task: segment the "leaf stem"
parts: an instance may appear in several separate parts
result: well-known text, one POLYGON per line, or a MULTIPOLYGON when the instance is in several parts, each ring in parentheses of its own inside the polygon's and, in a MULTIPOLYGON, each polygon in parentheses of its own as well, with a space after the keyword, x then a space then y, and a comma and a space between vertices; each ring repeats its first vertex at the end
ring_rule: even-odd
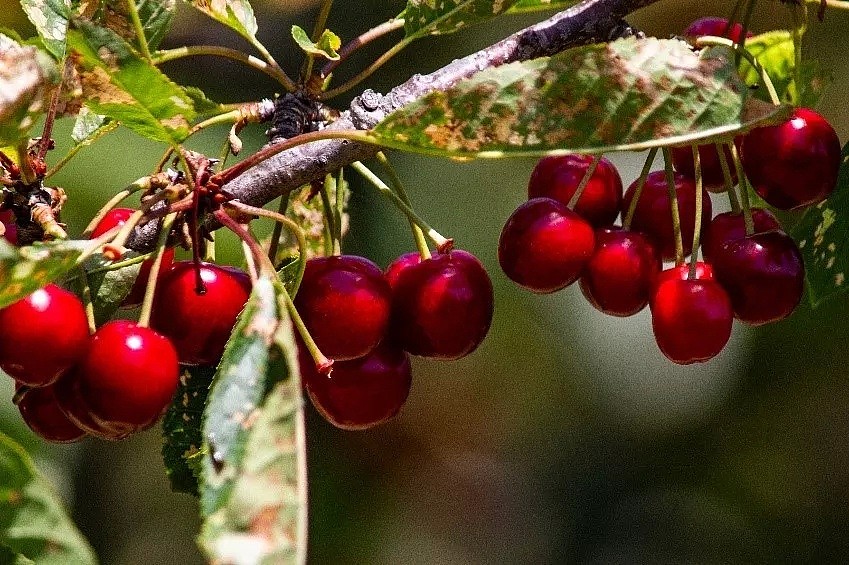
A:
POLYGON ((630 227, 633 220, 638 202, 642 194, 646 181, 659 149, 654 147, 649 152, 642 169, 634 195, 626 215, 623 221, 623 229, 627 231, 630 227))
POLYGON ((725 145, 717 143, 715 147, 719 157, 719 160, 723 175, 724 181, 732 212, 736 214, 741 212, 740 204, 736 192, 733 180, 725 152, 725 145))
POLYGON ((141 53, 146 60, 152 62, 152 57, 142 23, 141 23, 135 0, 126 0, 127 9, 131 19, 139 45, 141 53))
POLYGON ((327 100, 347 92, 369 77, 393 57, 414 41, 414 37, 409 37, 402 40, 383 54, 366 68, 343 84, 335 88, 326 91, 318 95, 318 100, 327 100))
POLYGON ((158 66, 166 62, 192 56, 214 56, 226 58, 242 63, 269 76, 291 93, 298 89, 297 84, 275 63, 264 61, 252 55, 249 55, 237 50, 221 46, 209 45, 197 45, 157 51, 150 61, 158 66))
POLYGON ((356 38, 343 45, 338 52, 339 59, 327 62, 321 72, 322 78, 326 78, 344 61, 352 54, 364 46, 381 37, 404 27, 404 19, 400 18, 394 18, 375 27, 365 32, 356 38))
MULTIPOLYGON (((376 154, 377 159, 383 166, 389 176, 392 187, 397 194, 407 206, 412 207, 411 202, 401 181, 394 168, 389 161, 385 153, 381 151, 376 154)), ((409 220, 415 243, 422 260, 430 259, 432 255, 430 251, 422 229, 413 221, 409 220)))
POLYGON ((87 273, 82 265, 78 265, 77 268, 78 274, 77 281, 85 311, 89 332, 90 334, 94 334, 97 330, 92 299, 90 286, 87 273))
POLYGON ((748 182, 736 147, 733 142, 727 144, 731 152, 737 170, 745 227, 747 236, 754 234, 754 224, 751 210, 751 206, 748 191, 748 182))
POLYGON ((82 233, 83 237, 88 237, 94 231, 97 226, 111 210, 132 194, 140 190, 149 190, 151 187, 151 181, 150 177, 142 177, 131 184, 126 188, 115 195, 102 207, 89 223, 82 233))
POLYGON ((675 244, 675 262, 676 266, 681 266, 684 262, 684 252, 680 217, 674 174, 669 148, 663 148, 665 171, 668 189, 668 197, 670 204, 670 212, 672 221, 675 244))
POLYGON ((333 0, 323 0, 322 6, 315 22, 312 37, 312 42, 317 42, 326 28, 326 24, 333 4, 333 0))
POLYGON ((327 174, 320 190, 324 220, 325 236, 325 256, 341 254, 341 244, 336 238, 337 230, 335 224, 335 207, 331 205, 330 196, 330 192, 336 190, 336 183, 335 179, 331 174, 327 174))
MULTIPOLYGON (((279 250, 280 236, 281 238, 283 225, 281 222, 275 222, 270 241, 268 254, 269 258, 277 269, 277 257, 279 250)), ((278 208, 278 214, 285 217, 285 213, 288 206, 289 194, 285 194, 280 197, 278 208)))
POLYGON ((146 285, 145 293, 138 322, 140 326, 145 327, 149 325, 150 319, 158 276, 161 267, 162 259, 167 248, 167 239, 177 215, 177 213, 172 212, 163 219, 162 224, 157 243, 157 249, 146 285))
POLYGON ((575 192, 568 202, 567 206, 570 210, 574 210, 574 209, 596 170, 599 163, 603 156, 601 154, 594 156, 593 160, 581 180, 575 192))
POLYGON ((690 264, 688 278, 694 280, 697 275, 698 251, 700 244, 700 240, 702 225, 703 195, 703 173, 700 155, 698 150, 698 146, 694 145, 691 148, 693 155, 695 175, 696 192, 695 209, 694 229, 690 264))
MULTIPOLYGON (((781 105, 780 98, 769 75, 765 69, 750 52, 743 49, 739 49, 735 50, 753 67, 758 74, 769 95, 771 102, 777 106, 781 105)), ((733 48, 736 45, 730 39, 707 36, 695 40, 698 47, 719 45, 733 48)))

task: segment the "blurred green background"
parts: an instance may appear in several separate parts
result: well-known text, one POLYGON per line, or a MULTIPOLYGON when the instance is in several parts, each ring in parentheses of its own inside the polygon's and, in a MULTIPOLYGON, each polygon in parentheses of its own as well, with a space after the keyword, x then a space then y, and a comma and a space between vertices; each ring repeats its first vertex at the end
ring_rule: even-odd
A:
MULTIPOLYGON (((495 284, 496 312, 491 334, 476 354, 452 364, 416 360, 412 393, 401 417, 370 432, 340 432, 309 411, 312 563, 839 562, 849 558, 849 398, 847 299, 837 297, 815 312, 803 305, 788 321, 757 330, 736 326, 729 347, 710 363, 682 368, 665 361, 655 345, 647 312, 625 320, 606 317, 589 307, 576 286, 551 296, 534 296, 513 286, 497 268, 496 246, 502 223, 523 199, 533 159, 463 164, 415 156, 393 156, 419 211, 444 233, 483 259, 495 284)), ((49 447, 29 434, 9 401, 0 410, 0 427, 24 443, 67 500, 77 522, 106 564, 202 564, 193 539, 199 527, 195 500, 169 492, 159 453, 161 440, 157 429, 117 444, 90 440, 74 446, 49 447)), ((108 196, 152 169, 162 149, 129 133, 119 133, 86 150, 55 179, 71 196, 64 218, 75 235, 108 196)), ((530 18, 508 18, 453 36, 427 40, 401 54, 368 84, 381 92, 416 72, 427 72, 530 23, 530 18)), ((843 142, 849 141, 849 12, 830 11, 824 23, 812 22, 806 49, 837 76, 818 109, 833 122, 843 142)), ((351 232, 345 251, 367 255, 383 266, 413 245, 404 220, 363 186, 354 185, 351 232)), ((265 77, 222 60, 199 58, 171 64, 165 69, 181 83, 201 86, 216 100, 234 102, 272 96, 276 89, 265 77)), ((293 22, 311 30, 316 1, 282 2, 254 2, 263 42, 294 72, 301 63, 287 32, 293 22)), ((631 22, 654 36, 670 36, 701 15, 726 15, 727 2, 667 0, 634 15, 631 22)), ((337 1, 329 26, 346 39, 399 12, 404 2, 381 0, 337 1)), ((222 28, 183 7, 167 44, 222 43, 244 47, 222 28)), ((789 12, 774 0, 759 2, 756 32, 789 23, 789 12)), ((0 0, 4 26, 29 29, 15 1, 0 0)), ((637 176, 642 155, 615 155, 626 185, 637 176)), ((216 155, 226 131, 216 130, 194 141, 192 146, 216 155)), ((246 153, 263 143, 261 127, 245 132, 246 153)), ((69 124, 59 124, 57 160, 68 143, 69 124)), ((352 61, 352 70, 375 55, 383 42, 352 61)), ((224 258, 240 262, 231 244, 224 258)), ((3 382, 3 397, 11 397, 11 383, 3 382)))

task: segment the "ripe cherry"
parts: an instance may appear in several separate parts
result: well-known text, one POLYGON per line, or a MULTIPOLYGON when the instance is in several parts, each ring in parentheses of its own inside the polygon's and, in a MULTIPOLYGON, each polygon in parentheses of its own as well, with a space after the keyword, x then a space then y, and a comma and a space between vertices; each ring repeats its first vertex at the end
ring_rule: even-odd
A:
POLYGON ((517 208, 505 224, 499 240, 498 257, 503 271, 512 281, 536 293, 550 293, 561 289, 576 281, 594 252, 595 236, 592 226, 578 214, 568 209, 564 204, 549 198, 536 198, 528 201, 517 208))
MULTIPOLYGON (((528 187, 528 199, 544 197, 552 198, 567 206, 594 159, 592 155, 567 155, 546 157, 540 160, 531 174, 528 187)), ((613 223, 621 210, 623 186, 618 170, 608 159, 602 158, 577 203, 573 209, 595 227, 602 227, 613 223)))
POLYGON ((605 313, 617 316, 629 316, 635 314, 644 308, 648 302, 657 275, 661 269, 661 261, 659 255, 647 238, 639 232, 625 231, 618 227, 609 227, 596 231, 596 248, 581 277, 580 286, 585 297, 596 308, 605 313))
MULTIPOLYGON (((718 151, 714 144, 698 145, 698 151, 700 156, 703 184, 706 189, 712 192, 722 192, 726 190, 725 178, 722 169, 718 151)), ((676 171, 689 178, 695 180, 695 165, 691 147, 676 147, 671 149, 672 162, 676 171)), ((729 169, 732 185, 736 185, 737 179, 736 169, 731 152, 726 145, 723 149, 729 169)))
POLYGON ((70 385, 76 397, 71 400, 83 403, 89 414, 99 427, 112 433, 119 438, 152 426, 159 418, 170 403, 177 387, 179 374, 177 354, 169 339, 152 330, 127 320, 115 320, 105 324, 93 335, 91 344, 86 355, 74 369, 70 385))
MULTIPOLYGON (((683 35, 689 37, 697 37, 709 35, 719 37, 727 37, 736 42, 740 42, 743 34, 743 26, 739 23, 735 23, 729 31, 729 20, 719 17, 704 17, 692 22, 684 32, 683 35)), ((746 37, 752 37, 753 33, 747 32, 746 37)))
POLYGON ((313 363, 302 363, 302 375, 309 395, 316 409, 333 425, 346 430, 363 430, 387 421, 398 413, 408 397, 411 385, 411 367, 408 355, 399 347, 383 343, 363 357, 335 363, 329 376, 319 375, 313 363))
POLYGON ((79 380, 75 371, 72 368, 66 372, 52 385, 57 405, 67 419, 80 429, 92 436, 107 440, 119 440, 127 434, 106 427, 94 420, 85 401, 79 390, 79 380))
POLYGON ((828 122, 819 114, 807 108, 796 108, 788 121, 782 124, 754 129, 742 139, 741 156, 743 167, 756 192, 768 203, 777 208, 786 210, 799 208, 816 203, 828 197, 835 188, 841 161, 841 148, 837 134, 828 122))
POLYGON ((804 288, 804 264, 798 248, 792 238, 780 231, 769 231, 730 241, 714 252, 713 261, 716 278, 726 290, 731 300, 735 315, 739 320, 752 325, 760 325, 780 320, 790 315, 800 302, 804 288))
MULTIPOLYGON (((430 259, 409 265, 394 278, 393 291, 391 336, 409 353, 425 357, 447 359, 458 359, 474 351, 480 344, 488 332, 493 314, 493 289, 489 276, 480 261, 472 254, 462 250, 453 250, 447 253, 435 255, 430 259)), ((387 270, 393 272, 393 265, 387 270)))
POLYGON ((664 355, 677 364, 687 364, 706 361, 717 355, 725 346, 730 336, 733 318, 732 307, 728 296, 717 281, 709 279, 683 279, 671 278, 660 284, 657 288, 652 301, 652 324, 656 342, 664 355))
POLYGON ((17 404, 23 419, 30 429, 45 440, 56 443, 68 443, 77 441, 85 437, 86 433, 67 418, 58 405, 53 386, 49 385, 44 387, 27 389, 18 399, 17 404))
MULTIPOLYGON (((153 263, 153 259, 148 259, 141 264, 138 276, 131 290, 121 303, 123 307, 136 307, 142 303, 153 263)), ((135 211, 128 208, 112 208, 97 225, 90 235, 90 239, 94 239, 106 233, 113 228, 124 225, 135 211)), ((174 250, 169 248, 164 252, 159 273, 160 278, 170 268, 174 260, 174 250)))
POLYGON ((84 355, 89 342, 89 329, 84 307, 75 295, 54 284, 50 284, 0 311, 0 368, 21 383, 35 387, 48 385, 55 381, 61 374, 84 355))
MULTIPOLYGON (((725 243, 746 237, 745 221, 742 213, 726 212, 714 217, 704 231, 702 242, 702 254, 707 261, 712 261, 712 258, 725 243)), ((781 230, 781 225, 774 215, 767 210, 754 207, 751 211, 754 227, 754 234, 773 230, 781 230)))
MULTIPOLYGON (((655 171, 649 174, 636 208, 630 229, 647 234, 659 250, 664 260, 675 259, 675 238, 667 183, 664 171, 655 171)), ((696 208, 696 187, 694 181, 676 172, 674 176, 675 191, 677 196, 684 254, 689 255, 692 250, 696 208)), ((712 212, 712 206, 708 193, 703 188, 702 227, 709 222, 712 212)), ((635 194, 639 181, 635 181, 626 191, 622 208, 628 210, 635 194)))
POLYGON ((392 295, 390 288, 378 266, 368 259, 358 256, 344 255, 340 256, 314 258, 308 261, 301 286, 295 299, 295 305, 306 326, 322 353, 336 361, 348 360, 364 356, 377 346, 385 335, 389 323, 392 295))
POLYGON ((200 267, 200 275, 204 285, 203 294, 197 291, 195 265, 190 261, 182 261, 174 264, 170 270, 162 275, 158 283, 151 319, 151 328, 169 338, 178 352, 180 362, 189 365, 214 365, 219 361, 239 314, 248 300, 251 288, 249 275, 238 269, 203 262, 200 267))

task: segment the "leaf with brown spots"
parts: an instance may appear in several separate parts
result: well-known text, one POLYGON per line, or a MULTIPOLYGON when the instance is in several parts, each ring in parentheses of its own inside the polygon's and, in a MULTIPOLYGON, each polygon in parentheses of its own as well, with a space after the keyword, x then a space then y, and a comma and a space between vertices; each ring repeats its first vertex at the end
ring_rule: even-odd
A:
POLYGON ((696 53, 683 41, 627 38, 609 43, 571 49, 553 57, 509 64, 481 71, 449 89, 434 91, 391 114, 371 131, 378 143, 398 149, 451 157, 498 157, 560 153, 600 153, 689 143, 710 138, 725 140, 756 126, 782 121, 789 113, 789 107, 776 107, 748 97, 735 69, 730 49, 715 48, 696 53))
POLYGON ((406 8, 399 16, 405 20, 405 32, 407 37, 420 37, 431 35, 449 34, 465 28, 472 24, 487 20, 504 13, 517 3, 517 0, 408 0, 406 8))
POLYGON ((561 10, 570 6, 578 3, 579 0, 519 0, 507 13, 522 13, 546 10, 552 10, 556 9, 561 10))
POLYGON ((40 288, 62 277, 75 268, 77 260, 92 243, 88 241, 61 241, 46 243, 37 243, 31 246, 17 248, 0 239, 0 308, 13 303, 40 288))
POLYGON ((0 51, 0 146, 16 144, 18 140, 25 138, 35 121, 35 117, 43 108, 44 93, 56 71, 48 55, 41 53, 34 47, 22 46, 9 37, 4 35, 0 51))

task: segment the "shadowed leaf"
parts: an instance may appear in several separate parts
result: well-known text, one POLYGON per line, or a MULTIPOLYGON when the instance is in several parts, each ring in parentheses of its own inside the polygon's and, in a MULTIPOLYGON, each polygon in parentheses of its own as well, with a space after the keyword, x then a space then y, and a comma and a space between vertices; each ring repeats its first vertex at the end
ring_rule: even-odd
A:
POLYGON ((516 13, 531 12, 545 10, 563 9, 572 5, 577 4, 579 0, 518 0, 508 12, 509 13, 516 13))
POLYGON ((7 306, 65 275, 75 267, 76 261, 87 247, 91 245, 91 241, 66 241, 46 243, 37 243, 32 246, 17 248, 0 239, 0 308, 7 306))
POLYGON ((244 37, 250 40, 254 39, 258 28, 252 7, 247 0, 189 0, 189 4, 219 22, 229 27, 244 37))
POLYGON ((515 4, 517 0, 408 0, 407 5, 403 13, 399 17, 405 18, 405 32, 407 37, 422 37, 428 35, 446 34, 455 32, 468 26, 497 16, 505 12, 515 4))
POLYGON ((0 49, 0 145, 13 145, 19 140, 25 138, 35 121, 35 117, 43 108, 44 93, 56 71, 48 55, 41 53, 34 47, 20 46, 5 34, 0 49))

